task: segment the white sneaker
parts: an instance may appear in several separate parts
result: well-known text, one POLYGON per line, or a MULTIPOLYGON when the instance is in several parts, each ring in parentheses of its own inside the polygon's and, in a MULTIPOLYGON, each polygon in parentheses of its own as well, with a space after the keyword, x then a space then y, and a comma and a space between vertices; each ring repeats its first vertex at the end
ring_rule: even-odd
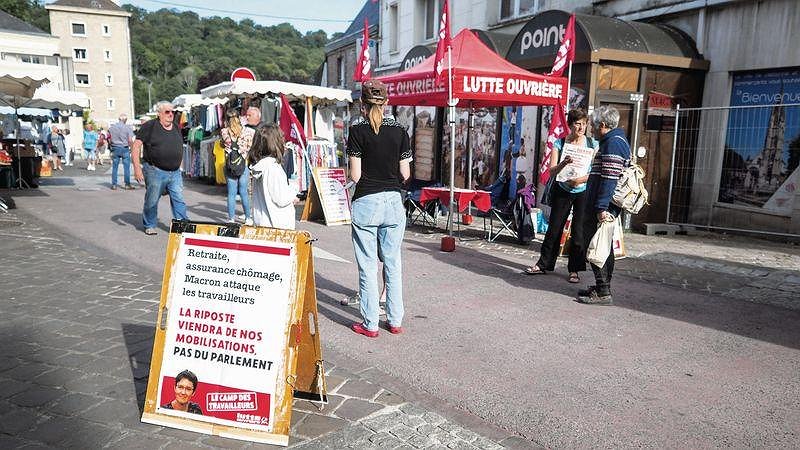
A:
POLYGON ((253 219, 246 219, 244 223, 245 225, 249 226, 253 226, 254 224, 254 223, 253 219))
POLYGON ((242 215, 237 216, 238 221, 243 222, 247 221, 246 220, 246 215, 242 214, 242 215))

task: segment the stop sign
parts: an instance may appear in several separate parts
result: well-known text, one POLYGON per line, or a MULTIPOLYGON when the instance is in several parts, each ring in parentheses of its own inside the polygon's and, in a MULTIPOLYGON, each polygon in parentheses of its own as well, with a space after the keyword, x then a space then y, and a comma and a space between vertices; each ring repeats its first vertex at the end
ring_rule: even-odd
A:
POLYGON ((253 71, 245 67, 241 67, 234 70, 231 74, 230 80, 233 81, 237 79, 243 79, 256 80, 256 77, 253 71))

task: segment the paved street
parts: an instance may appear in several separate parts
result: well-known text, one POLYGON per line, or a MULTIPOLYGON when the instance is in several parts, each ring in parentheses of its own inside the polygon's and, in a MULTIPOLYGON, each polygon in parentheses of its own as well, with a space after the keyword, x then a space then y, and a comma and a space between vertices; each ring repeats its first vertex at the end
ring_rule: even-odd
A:
MULTIPOLYGON (((555 274, 533 277, 520 274, 539 250, 506 243, 465 242, 451 255, 438 251, 440 234, 414 227, 407 232, 404 248, 406 334, 369 340, 348 330, 347 325, 358 318, 358 308, 339 305, 339 299, 352 294, 357 279, 348 228, 301 223, 318 239, 315 264, 322 338, 332 402, 321 411, 305 401, 295 402, 291 446, 310 448, 403 448, 742 447, 792 448, 800 445, 800 248, 795 245, 719 235, 675 236, 625 236, 629 257, 617 263, 614 307, 591 307, 571 302, 577 287, 567 284, 562 262, 555 274)), ((0 217, 0 261, 3 265, 0 337, 0 448, 49 446, 78 448, 243 447, 249 444, 138 423, 147 378, 169 217, 168 201, 161 201, 159 235, 151 238, 141 233, 140 214, 143 191, 109 191, 109 177, 69 168, 65 174, 41 181, 41 189, 12 193, 19 209, 0 217)), ((220 221, 225 217, 224 188, 189 182, 186 194, 191 219, 220 221)))

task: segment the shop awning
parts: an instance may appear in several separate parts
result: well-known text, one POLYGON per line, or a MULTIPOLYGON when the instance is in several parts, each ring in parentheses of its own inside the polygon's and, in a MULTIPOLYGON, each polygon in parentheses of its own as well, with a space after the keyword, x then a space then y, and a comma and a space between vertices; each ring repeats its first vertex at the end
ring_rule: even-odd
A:
MULTIPOLYGON (((49 109, 41 108, 36 108, 22 107, 17 110, 18 115, 22 117, 30 116, 31 117, 42 117, 53 118, 53 111, 49 109)), ((15 113, 15 109, 10 106, 0 106, 0 116, 6 115, 12 115, 15 113)))
POLYGON ((243 96, 274 94, 272 95, 284 94, 291 100, 302 100, 311 99, 313 103, 321 103, 352 102, 351 91, 347 90, 279 81, 258 81, 239 79, 232 82, 225 82, 202 89, 200 94, 205 98, 219 98, 224 97, 231 98, 243 96))
MULTIPOLYGON (((529 105, 554 105, 565 101, 567 78, 553 77, 531 73, 507 61, 490 49, 470 30, 464 29, 453 38, 452 51, 453 97, 459 99, 458 106, 468 107, 516 106, 529 105)), ((435 54, 407 71, 377 78, 387 84, 390 104, 401 105, 447 106, 448 101, 447 82, 440 86, 435 82, 433 73, 435 54)))
MULTIPOLYGON (((643 65, 649 65, 704 70, 708 70, 708 62, 699 54, 693 41, 689 36, 675 28, 667 25, 621 20, 616 18, 583 14, 576 14, 576 63, 587 62, 614 61, 643 65)), ((506 54, 507 60, 522 67, 534 69, 550 67, 560 44, 560 37, 564 30, 571 13, 558 10, 549 10, 538 14, 525 23, 511 44, 506 54)))

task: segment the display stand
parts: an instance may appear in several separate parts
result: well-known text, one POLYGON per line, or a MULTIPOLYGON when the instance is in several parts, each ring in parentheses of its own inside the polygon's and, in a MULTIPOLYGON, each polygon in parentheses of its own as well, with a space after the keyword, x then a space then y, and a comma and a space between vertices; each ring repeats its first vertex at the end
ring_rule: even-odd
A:
POLYGON ((225 437, 288 446, 293 397, 325 403, 327 399, 318 323, 311 239, 308 232, 224 224, 173 221, 166 252, 165 267, 148 384, 142 417, 143 422, 225 437), (180 373, 190 369, 197 377, 188 413, 166 406, 175 405, 181 392, 187 392, 185 387, 179 388, 177 379, 186 384, 180 373))
POLYGON ((322 221, 329 226, 347 224, 351 224, 350 203, 349 194, 346 188, 347 179, 344 168, 328 168, 314 167, 313 173, 306 200, 300 221, 307 221, 311 220, 322 221))

